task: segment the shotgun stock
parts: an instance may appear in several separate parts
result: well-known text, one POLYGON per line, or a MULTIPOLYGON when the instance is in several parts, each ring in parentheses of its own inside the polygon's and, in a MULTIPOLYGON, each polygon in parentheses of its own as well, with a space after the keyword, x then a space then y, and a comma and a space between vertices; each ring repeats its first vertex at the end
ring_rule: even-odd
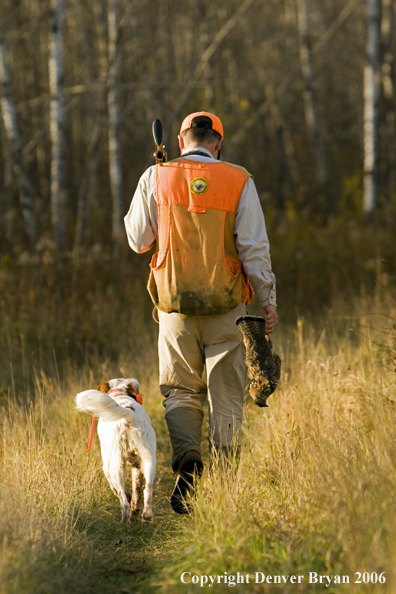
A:
POLYGON ((154 153, 154 157, 157 165, 167 161, 167 154, 165 150, 165 146, 162 142, 162 125, 160 120, 157 119, 153 121, 152 127, 152 131, 155 145, 156 145, 156 150, 154 153))

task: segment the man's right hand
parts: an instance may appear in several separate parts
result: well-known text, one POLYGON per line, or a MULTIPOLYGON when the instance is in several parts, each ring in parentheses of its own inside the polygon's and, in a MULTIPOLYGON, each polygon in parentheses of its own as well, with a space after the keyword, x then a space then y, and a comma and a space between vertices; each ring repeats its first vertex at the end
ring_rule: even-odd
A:
POLYGON ((264 318, 266 322, 265 327, 265 334, 271 334, 274 330, 275 326, 278 321, 277 311, 277 307, 273 305, 268 305, 260 309, 260 316, 264 318))

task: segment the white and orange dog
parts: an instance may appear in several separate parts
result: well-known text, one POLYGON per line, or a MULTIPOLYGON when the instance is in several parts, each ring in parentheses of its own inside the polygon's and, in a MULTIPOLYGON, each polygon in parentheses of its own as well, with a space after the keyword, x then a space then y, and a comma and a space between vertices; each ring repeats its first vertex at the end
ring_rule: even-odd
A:
POLYGON ((149 417, 142 405, 138 380, 119 378, 102 383, 97 390, 92 389, 79 393, 76 398, 77 409, 84 411, 92 411, 99 419, 97 430, 100 440, 104 472, 113 491, 120 500, 122 515, 122 522, 128 522, 139 514, 139 486, 141 472, 145 480, 142 522, 150 522, 153 518, 152 501, 156 467, 156 436, 149 417), (127 461, 132 465, 132 492, 130 504, 125 489, 127 461))

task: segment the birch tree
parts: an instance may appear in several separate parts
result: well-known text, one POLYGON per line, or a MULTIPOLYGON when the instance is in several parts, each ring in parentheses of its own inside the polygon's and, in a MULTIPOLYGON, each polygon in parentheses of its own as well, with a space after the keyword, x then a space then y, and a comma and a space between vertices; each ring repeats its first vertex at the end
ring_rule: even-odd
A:
POLYGON ((112 229, 113 249, 114 255, 118 254, 120 250, 121 240, 121 233, 123 236, 123 189, 121 163, 120 128, 120 119, 118 99, 119 65, 118 45, 119 31, 118 0, 110 0, 108 12, 108 57, 109 67, 107 104, 108 102, 108 142, 109 158, 110 178, 112 198, 112 229))
MULTIPOLYGON (((366 84, 365 144, 363 148, 363 80, 366 16, 363 10, 381 0, 335 0, 285 2, 248 0, 237 2, 198 0, 153 3, 143 0, 138 4, 124 0, 67 0, 37 0, 0 0, 6 48, 1 37, 0 50, 1 77, 0 86, 0 196, 3 228, 8 230, 7 248, 18 240, 21 225, 32 234, 34 214, 43 232, 52 229, 59 249, 74 236, 75 254, 94 242, 114 243, 115 254, 125 240, 122 220, 125 192, 131 195, 138 177, 151 160, 151 138, 146 132, 155 116, 163 118, 170 158, 179 154, 169 132, 173 125, 175 140, 182 116, 205 106, 216 111, 224 121, 226 136, 223 155, 249 168, 255 175, 257 185, 271 208, 282 210, 281 198, 296 203, 298 212, 305 210, 308 217, 329 209, 330 197, 338 197, 349 213, 357 205, 350 186, 363 166, 363 149, 366 153, 365 183, 371 190, 378 160, 379 193, 388 197, 387 220, 394 209, 396 185, 395 36, 396 0, 382 0, 381 51, 375 66, 372 48, 378 46, 379 24, 370 16, 367 31, 368 67, 364 78, 383 82, 378 124, 382 151, 376 156, 375 110, 378 88, 366 84), (121 171, 121 151, 134 156, 121 171), (377 44, 368 44, 374 25, 377 44), (312 196, 323 188, 313 209, 312 196), (62 76, 61 45, 63 60, 64 84, 62 76), (320 77, 316 70, 316 64, 321 65, 320 77), (51 6, 51 32, 48 18, 51 6), (327 173, 331 162, 333 176, 327 173), (332 59, 325 61, 328 50, 332 59)), ((376 199, 370 198, 365 208, 370 212, 376 199)))
POLYGON ((316 160, 318 179, 322 189, 326 187, 328 180, 328 167, 322 138, 319 126, 317 110, 317 103, 314 88, 314 80, 310 42, 308 13, 309 14, 308 0, 297 0, 298 18, 299 46, 300 62, 305 86, 304 91, 304 97, 305 117, 306 125, 312 137, 316 160))
POLYGON ((15 109, 11 93, 10 80, 6 49, 0 20, 0 99, 3 123, 10 149, 14 171, 19 187, 21 208, 26 231, 32 245, 36 237, 36 224, 34 210, 34 204, 32 192, 28 176, 24 168, 22 153, 22 143, 17 123, 15 109))
POLYGON ((51 181, 50 185, 51 199, 51 218, 54 242, 57 249, 60 250, 64 247, 66 227, 66 201, 65 178, 64 105, 63 80, 62 47, 63 0, 51 0, 50 9, 49 54, 49 77, 50 99, 50 127, 51 149, 51 181))
POLYGON ((377 205, 378 161, 378 116, 379 74, 378 70, 380 42, 380 0, 367 0, 367 7, 368 11, 367 18, 366 59, 366 65, 364 71, 364 177, 363 200, 363 208, 364 214, 368 217, 372 214, 377 205))

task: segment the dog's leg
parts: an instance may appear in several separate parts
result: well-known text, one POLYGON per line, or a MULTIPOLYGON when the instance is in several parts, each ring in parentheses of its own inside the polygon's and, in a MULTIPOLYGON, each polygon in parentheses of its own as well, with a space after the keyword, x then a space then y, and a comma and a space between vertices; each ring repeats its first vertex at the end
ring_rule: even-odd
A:
POLYGON ((114 494, 118 497, 118 492, 112 482, 112 477, 110 471, 109 472, 108 468, 103 468, 104 472, 105 475, 112 490, 114 494))
POLYGON ((140 469, 132 465, 131 473, 132 481, 132 492, 130 509, 131 517, 132 518, 136 517, 138 513, 140 501, 140 495, 139 491, 140 483, 140 469))
POLYGON ((111 468, 109 482, 113 489, 113 490, 119 499, 121 506, 122 517, 121 520, 123 522, 129 522, 130 506, 125 489, 125 471, 121 464, 116 468, 111 468))
MULTIPOLYGON (((113 477, 112 468, 122 467, 119 456, 119 453, 114 459, 114 455, 111 446, 111 442, 107 433, 103 434, 99 433, 101 445, 101 451, 103 466, 103 471, 114 494, 119 497, 118 493, 117 484, 113 482, 113 477)), ((100 420, 99 422, 99 429, 100 427, 100 420)))
POLYGON ((152 521, 153 517, 152 504, 154 479, 155 481, 156 464, 155 457, 152 456, 151 453, 147 453, 145 457, 142 461, 142 472, 144 476, 145 480, 144 497, 144 505, 142 517, 142 522, 148 522, 152 521))

